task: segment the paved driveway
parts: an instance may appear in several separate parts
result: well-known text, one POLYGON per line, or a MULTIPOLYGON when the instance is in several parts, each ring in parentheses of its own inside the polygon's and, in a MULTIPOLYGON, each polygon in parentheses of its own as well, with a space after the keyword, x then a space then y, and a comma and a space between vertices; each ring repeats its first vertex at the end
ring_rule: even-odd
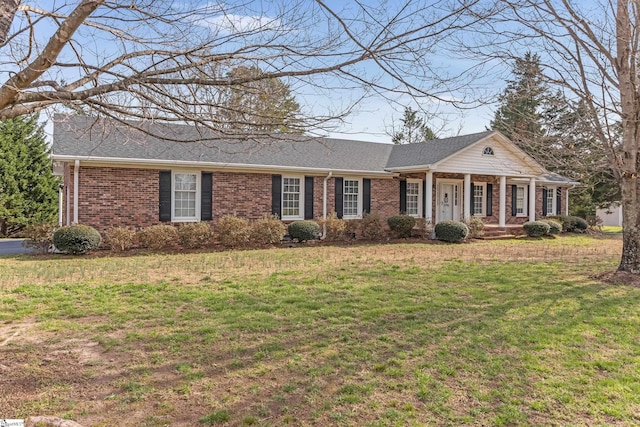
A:
POLYGON ((0 239, 0 256, 3 255, 19 254, 28 253, 32 252, 32 249, 28 249, 23 246, 24 239, 0 239))

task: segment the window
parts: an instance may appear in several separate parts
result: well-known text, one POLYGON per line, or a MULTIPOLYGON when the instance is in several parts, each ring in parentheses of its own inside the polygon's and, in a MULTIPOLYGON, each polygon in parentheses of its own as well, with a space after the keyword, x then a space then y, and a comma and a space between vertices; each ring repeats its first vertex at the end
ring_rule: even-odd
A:
POLYGON ((348 179, 345 178, 343 182, 343 218, 357 218, 360 214, 360 180, 348 179))
POLYGON ((526 197, 526 191, 525 186, 517 186, 516 191, 516 216, 522 216, 526 215, 527 202, 526 197))
POLYGON ((555 187, 547 187, 546 196, 547 200, 546 201, 546 210, 545 215, 554 215, 556 211, 555 206, 555 200, 556 202, 555 193, 556 195, 555 187))
POLYGON ((199 200, 198 196, 200 183, 199 174, 195 173, 179 172, 173 172, 172 187, 173 196, 172 201, 172 221, 199 221, 199 200))
POLYGON ((472 200, 473 215, 478 216, 485 216, 485 204, 484 206, 486 183, 480 184, 474 184, 473 187, 473 202, 472 200))
POLYGON ((414 180, 408 179, 406 185, 406 214, 411 216, 418 217, 422 216, 422 180, 414 180))
POLYGON ((303 180, 299 177, 282 177, 282 219, 302 219, 301 196, 303 193, 303 180))
POLYGON ((485 147, 483 151, 483 155, 487 155, 492 156, 494 155, 494 151, 493 151, 492 147, 485 147))

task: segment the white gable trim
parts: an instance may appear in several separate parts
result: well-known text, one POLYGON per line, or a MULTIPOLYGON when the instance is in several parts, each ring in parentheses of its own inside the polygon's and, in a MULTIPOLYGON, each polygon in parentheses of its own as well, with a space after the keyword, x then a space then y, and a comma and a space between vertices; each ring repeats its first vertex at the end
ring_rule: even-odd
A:
MULTIPOLYGON (((516 161, 513 163, 520 163, 528 172, 522 173, 518 173, 517 176, 525 178, 532 178, 547 173, 547 170, 498 131, 495 131, 481 139, 458 151, 431 165, 431 169, 440 172, 457 173, 461 172, 460 168, 447 168, 445 163, 449 163, 458 157, 473 150, 481 150, 483 147, 490 146, 496 151, 494 145, 490 142, 496 142, 509 150, 510 156, 516 161)), ((479 174, 486 175, 487 171, 476 170, 465 168, 464 173, 479 174)), ((482 155, 488 158, 493 156, 482 155)), ((501 171, 501 175, 507 171, 501 171)))

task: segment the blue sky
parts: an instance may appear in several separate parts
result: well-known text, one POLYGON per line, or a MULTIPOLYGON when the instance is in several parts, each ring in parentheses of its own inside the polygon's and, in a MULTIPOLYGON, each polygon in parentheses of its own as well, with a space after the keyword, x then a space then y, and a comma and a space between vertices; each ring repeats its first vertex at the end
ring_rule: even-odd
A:
MULTIPOLYGON (((317 133, 335 137, 382 142, 390 142, 391 138, 387 133, 392 125, 398 123, 404 106, 425 110, 433 115, 431 127, 442 137, 483 131, 488 126, 496 107, 495 103, 478 104, 473 108, 460 111, 449 103, 427 98, 415 99, 403 94, 388 92, 373 96, 367 97, 356 106, 350 115, 334 128, 321 130, 317 133)), ((211 8, 211 16, 208 22, 193 26, 196 31, 193 37, 208 26, 222 28, 218 12, 222 7, 234 15, 227 18, 237 25, 249 25, 257 21, 264 25, 275 13, 274 6, 275 2, 265 0, 245 3, 240 1, 229 0, 211 8), (249 8, 232 9, 235 5, 249 4, 249 8)), ((311 85, 305 85, 297 81, 292 81, 293 90, 306 112, 322 114, 333 107, 339 106, 362 94, 358 89, 349 91, 337 89, 335 81, 330 81, 329 86, 335 86, 332 90, 315 91, 311 85)), ((480 77, 473 83, 484 90, 485 95, 492 95, 494 99, 505 87, 504 77, 508 76, 509 65, 502 64, 488 77, 480 77)), ((428 59, 435 69, 443 72, 456 73, 468 66, 467 62, 454 56, 451 52, 437 51, 428 59)), ((81 44, 85 55, 100 54, 109 54, 110 50, 115 52, 116 47, 103 42, 94 38, 81 44)), ((66 4, 61 0, 23 0, 28 4, 46 7, 66 4)), ((327 0, 328 5, 337 9, 355 7, 355 2, 346 0, 327 0)), ((448 92, 444 91, 439 94, 441 98, 456 99, 462 97, 464 93, 448 92)), ((53 25, 39 27, 39 35, 45 35, 53 32, 53 25)), ((374 12, 379 6, 380 0, 366 0, 364 1, 374 12)), ((402 2, 391 0, 387 5, 386 13, 392 13, 393 7, 398 7, 402 2)), ((370 65, 363 65, 360 69, 363 73, 374 72, 370 65)), ((176 1, 171 7, 179 9, 185 5, 176 1)), ((301 0, 303 5, 315 5, 312 0, 301 0)), ((288 31, 295 36, 297 30, 292 28, 288 31)), ((323 31, 321 23, 317 31, 323 31)), ((208 4, 204 0, 199 4, 208 4)))

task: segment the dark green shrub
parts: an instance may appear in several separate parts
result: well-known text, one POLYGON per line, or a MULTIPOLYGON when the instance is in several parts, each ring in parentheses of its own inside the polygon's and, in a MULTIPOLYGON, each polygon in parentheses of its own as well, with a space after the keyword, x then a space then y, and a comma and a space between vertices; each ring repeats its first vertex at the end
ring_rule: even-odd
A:
POLYGON ((360 232, 363 239, 368 240, 380 240, 385 237, 385 234, 382 220, 379 214, 375 212, 365 213, 360 221, 360 232))
POLYGON ((565 232, 583 231, 588 228, 588 224, 586 220, 577 216, 557 215, 548 217, 546 219, 556 220, 562 223, 562 227, 565 232))
POLYGON ((56 230, 53 235, 53 243, 56 249, 64 253, 73 254, 83 254, 87 252, 98 248, 102 240, 99 232, 92 227, 84 225, 77 225, 75 226, 64 226, 56 230))
POLYGON ((439 240, 456 243, 464 241, 467 237, 469 233, 469 229, 465 223, 458 221, 443 221, 436 224, 434 229, 436 237, 439 240))
POLYGON ((272 215, 270 216, 266 215, 261 218, 253 222, 251 225, 250 237, 251 241, 262 244, 275 244, 280 242, 286 233, 286 228, 277 215, 272 215))
POLYGON ((235 215, 224 215, 218 222, 216 228, 219 242, 226 247, 237 247, 248 243, 251 229, 248 220, 238 217, 235 215))
POLYGON ((141 245, 155 251, 166 249, 176 245, 178 238, 178 232, 174 226, 166 224, 158 224, 141 229, 137 234, 137 238, 141 245))
POLYGON ((296 221, 288 225, 288 233, 293 239, 297 239, 299 241, 305 241, 318 239, 320 237, 321 233, 319 224, 314 221, 308 220, 303 220, 299 221, 296 221))
POLYGON ((550 228, 549 229, 549 234, 553 235, 558 234, 562 232, 562 226, 558 221, 554 220, 542 220, 542 222, 544 222, 548 224, 550 228))
POLYGON ((49 253, 53 245, 53 235, 57 228, 56 225, 49 223, 40 223, 38 224, 32 224, 27 226, 23 232, 23 236, 27 239, 24 243, 25 247, 34 249, 36 253, 43 254, 49 253))
POLYGON ((573 220, 575 230, 583 231, 587 230, 589 226, 587 221, 580 217, 575 216, 571 217, 573 220))
POLYGON ((386 220, 390 228, 395 234, 398 238, 402 238, 411 237, 411 232, 416 223, 415 217, 408 215, 397 215, 391 217, 386 220))
POLYGON ((135 231, 122 227, 113 227, 106 230, 105 235, 105 242, 110 248, 114 252, 120 252, 125 251, 133 247, 135 241, 136 233, 135 231))
POLYGON ((549 224, 547 222, 539 221, 531 221, 523 223, 523 228, 526 233, 529 237, 540 237, 549 234, 550 228, 549 224))

